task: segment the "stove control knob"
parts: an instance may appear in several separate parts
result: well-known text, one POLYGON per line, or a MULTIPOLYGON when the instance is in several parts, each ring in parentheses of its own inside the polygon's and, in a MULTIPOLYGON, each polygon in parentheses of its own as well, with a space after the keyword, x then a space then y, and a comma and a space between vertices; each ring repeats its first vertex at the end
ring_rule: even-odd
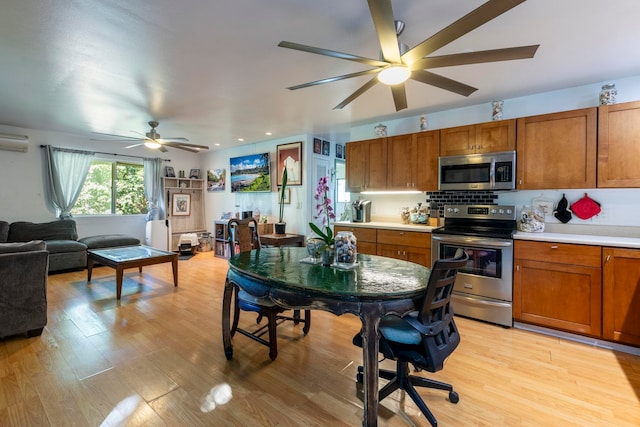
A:
POLYGON ((499 209, 499 214, 502 215, 504 214, 504 209, 499 209))
POLYGON ((513 211, 511 210, 513 209, 507 209, 506 212, 507 214, 511 215, 513 211))
POLYGON ((447 213, 449 213, 453 212, 453 208, 450 207, 446 209, 447 213))
POLYGON ((494 208, 495 209, 491 209, 491 214, 495 215, 497 212, 498 211, 494 208))
POLYGON ((454 213, 458 213, 461 211, 457 208, 455 208, 453 209, 454 213))

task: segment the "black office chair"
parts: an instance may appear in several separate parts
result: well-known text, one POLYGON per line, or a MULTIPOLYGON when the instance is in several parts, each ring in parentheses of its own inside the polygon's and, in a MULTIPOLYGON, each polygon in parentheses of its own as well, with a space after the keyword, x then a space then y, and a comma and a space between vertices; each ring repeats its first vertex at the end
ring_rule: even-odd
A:
MULTIPOLYGON (((454 404, 459 401, 459 396, 453 389, 452 385, 422 377, 410 375, 409 364, 412 364, 417 371, 424 369, 430 372, 436 372, 442 369, 445 360, 456 348, 461 340, 455 323, 450 299, 458 269, 467 264, 468 256, 464 251, 460 250, 453 259, 439 260, 434 263, 422 303, 417 309, 401 317, 394 315, 387 315, 380 320, 380 351, 386 358, 398 361, 396 371, 380 370, 378 376, 391 381, 379 390, 379 402, 398 389, 406 391, 432 425, 437 427, 437 421, 414 387, 416 386, 432 388, 449 391, 449 400, 454 404)), ((362 347, 362 338, 360 333, 353 338, 354 344, 362 347)), ((361 365, 358 369, 357 380, 359 384, 363 382, 363 370, 361 365)))
MULTIPOLYGON (((233 320, 230 332, 232 338, 236 331, 268 347, 271 360, 275 360, 277 356, 277 338, 276 329, 277 325, 289 320, 296 324, 303 323, 303 333, 308 334, 311 322, 310 310, 306 310, 304 319, 300 318, 300 313, 297 309, 292 317, 282 315, 286 310, 267 298, 256 297, 244 291, 235 284, 233 320), (267 324, 263 325, 252 331, 238 327, 240 311, 257 312, 256 324, 260 324, 263 317, 267 319, 267 324), (261 337, 268 332, 268 341, 261 337)), ((261 248, 256 219, 251 218, 241 220, 232 218, 228 223, 228 229, 230 253, 234 254, 261 248)))

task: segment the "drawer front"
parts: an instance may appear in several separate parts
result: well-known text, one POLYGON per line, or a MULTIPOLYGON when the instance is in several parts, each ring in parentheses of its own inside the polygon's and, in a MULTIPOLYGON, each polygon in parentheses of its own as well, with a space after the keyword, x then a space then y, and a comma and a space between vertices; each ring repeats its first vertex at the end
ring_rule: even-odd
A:
POLYGON ((523 259, 554 263, 578 265, 593 267, 601 267, 601 248, 597 246, 569 244, 548 242, 538 242, 515 240, 514 245, 514 257, 517 259, 523 259))
POLYGON ((386 244, 425 248, 429 249, 431 246, 431 234, 429 233, 393 230, 378 230, 377 239, 378 244, 386 244))
POLYGON ((350 227, 348 226, 334 226, 334 235, 341 231, 351 231, 357 237, 358 243, 363 242, 370 242, 375 243, 377 242, 376 238, 377 230, 373 228, 350 227))

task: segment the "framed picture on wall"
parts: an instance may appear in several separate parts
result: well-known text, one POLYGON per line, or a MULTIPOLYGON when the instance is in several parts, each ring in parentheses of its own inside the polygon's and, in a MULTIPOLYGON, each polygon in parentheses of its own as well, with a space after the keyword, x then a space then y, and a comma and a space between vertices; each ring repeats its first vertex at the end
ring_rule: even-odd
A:
POLYGON ((318 139, 319 138, 314 138, 313 141, 313 152, 316 154, 321 154, 322 152, 322 140, 318 139))
POLYGON ((190 216, 191 195, 189 194, 174 193, 172 203, 172 214, 175 216, 190 216))
POLYGON ((328 141, 323 140, 322 143, 322 154, 326 156, 330 156, 330 142, 328 141))
POLYGON ((341 159, 343 156, 343 146, 340 144, 336 144, 336 150, 335 157, 339 159, 341 159))
POLYGON ((302 142, 295 142, 287 144, 277 145, 277 153, 276 157, 277 167, 277 186, 282 186, 282 176, 285 166, 287 170, 287 185, 289 186, 302 185, 302 142))

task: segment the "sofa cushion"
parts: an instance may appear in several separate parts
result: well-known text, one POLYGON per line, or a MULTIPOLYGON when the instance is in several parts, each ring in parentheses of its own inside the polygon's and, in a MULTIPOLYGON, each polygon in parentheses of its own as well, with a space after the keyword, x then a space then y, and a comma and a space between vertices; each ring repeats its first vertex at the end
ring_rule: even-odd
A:
POLYGON ((0 242, 7 242, 9 230, 10 226, 8 222, 4 221, 0 221, 0 242))
POLYGON ((8 253, 25 252, 42 250, 46 250, 46 243, 41 240, 35 240, 27 242, 5 243, 0 243, 0 253, 8 253))
POLYGON ((80 242, 72 240, 47 240, 46 243, 46 247, 50 254, 64 253, 77 252, 81 252, 86 251, 87 247, 86 245, 80 242))
POLYGON ((90 236, 79 239, 79 242, 86 244, 89 249, 95 249, 124 246, 136 246, 140 244, 140 240, 136 238, 123 234, 112 234, 108 235, 102 235, 90 236))
POLYGON ((76 224, 74 220, 58 220, 46 223, 18 222, 11 223, 7 241, 12 242, 23 242, 33 240, 77 240, 76 224))

